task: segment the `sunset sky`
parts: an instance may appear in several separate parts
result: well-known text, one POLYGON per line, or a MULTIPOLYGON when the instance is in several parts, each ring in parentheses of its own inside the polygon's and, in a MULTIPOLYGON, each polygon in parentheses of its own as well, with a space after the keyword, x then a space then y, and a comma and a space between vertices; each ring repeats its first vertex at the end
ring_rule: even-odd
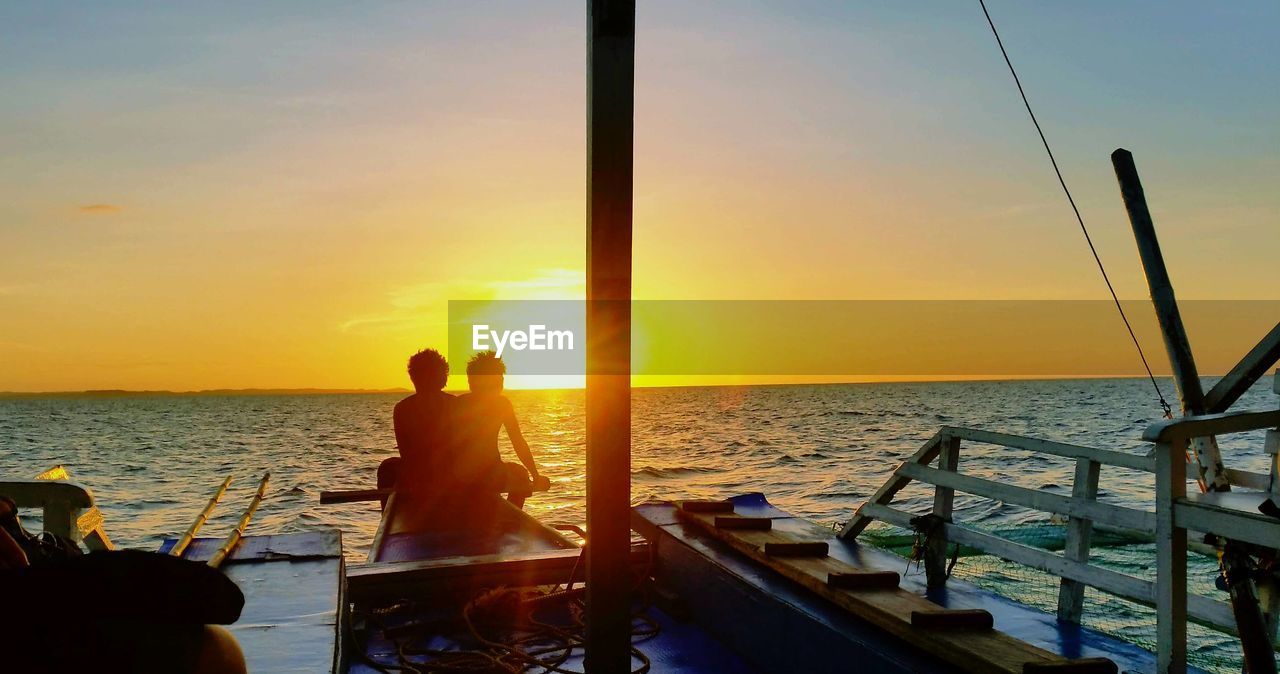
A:
MULTIPOLYGON (((585 211, 585 18, 583 2, 510 2, 4 3, 0 20, 0 391, 408 386, 403 359, 422 346, 444 346, 448 299, 578 298, 583 290, 585 211)), ((637 16, 635 223, 635 296, 650 299, 1100 299, 1108 297, 976 2, 687 2, 640 0, 637 16)), ((1280 238, 1280 2, 1021 2, 990 0, 990 8, 1122 298, 1147 294, 1108 156, 1118 146, 1133 150, 1181 299, 1274 299, 1280 238)), ((1228 350, 1242 352, 1262 334, 1232 334, 1228 350)), ((1214 339, 1210 326, 1192 326, 1194 338, 1214 339)), ((1159 342, 1145 345, 1165 369, 1159 342)), ((1131 349, 1117 323, 1115 344, 1131 349)))

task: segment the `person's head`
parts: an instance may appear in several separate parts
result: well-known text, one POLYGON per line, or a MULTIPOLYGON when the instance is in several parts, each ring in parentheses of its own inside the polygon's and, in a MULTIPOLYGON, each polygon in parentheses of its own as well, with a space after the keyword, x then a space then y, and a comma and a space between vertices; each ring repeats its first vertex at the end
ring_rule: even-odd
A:
POLYGON ((408 362, 408 373, 417 391, 442 390, 446 384, 449 368, 445 358, 437 351, 433 349, 424 349, 411 356, 408 362))
POLYGON ((473 393, 501 393, 504 384, 505 364, 492 350, 478 353, 470 359, 466 369, 469 387, 473 393))

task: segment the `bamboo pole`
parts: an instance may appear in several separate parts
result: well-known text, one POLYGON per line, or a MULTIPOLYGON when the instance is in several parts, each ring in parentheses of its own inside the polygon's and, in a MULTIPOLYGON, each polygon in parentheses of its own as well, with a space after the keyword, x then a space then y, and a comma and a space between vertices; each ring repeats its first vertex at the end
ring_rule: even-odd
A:
POLYGON ((249 523, 264 497, 271 473, 267 472, 263 476, 256 493, 245 512, 239 521, 236 528, 229 534, 218 551, 208 560, 208 565, 215 568, 219 567, 240 541, 249 523))
POLYGON ((635 0, 590 0, 588 12, 588 157, 586 383, 586 518, 589 541, 585 548, 587 605, 586 670, 593 673, 630 671, 630 502, 630 362, 632 241, 635 0))
POLYGON ((196 534, 206 521, 213 510, 222 498, 234 476, 228 476, 209 500, 206 506, 197 516, 182 537, 177 540, 168 553, 176 557, 181 557, 185 550, 193 540, 196 534))
MULTIPOLYGON (((1125 149, 1117 149, 1111 156, 1126 209, 1128 213, 1171 364, 1184 416, 1205 414, 1204 394, 1189 343, 1132 154, 1125 149)), ((1231 602, 1247 670, 1252 674, 1275 674, 1276 666, 1272 645, 1266 633, 1261 607, 1254 584, 1250 578, 1248 558, 1234 542, 1227 540, 1223 545, 1221 563, 1229 588, 1231 602)), ((1211 437, 1194 438, 1191 443, 1197 459, 1200 483, 1207 492, 1231 491, 1216 439, 1211 437)), ((1177 621, 1185 621, 1185 610, 1182 615, 1172 617, 1177 621)), ((1162 656, 1167 643, 1167 638, 1161 640, 1162 656)), ((1157 538, 1157 547, 1168 543, 1157 538)))
MULTIPOLYGON (((1199 415, 1205 412, 1204 395, 1198 372, 1158 240, 1132 156, 1127 150, 1117 149, 1112 155, 1113 164, 1131 224, 1173 373, 1183 415, 1199 415)), ((1199 479, 1208 491, 1230 491, 1217 442, 1212 437, 1194 440, 1193 447, 1198 463, 1199 479)))

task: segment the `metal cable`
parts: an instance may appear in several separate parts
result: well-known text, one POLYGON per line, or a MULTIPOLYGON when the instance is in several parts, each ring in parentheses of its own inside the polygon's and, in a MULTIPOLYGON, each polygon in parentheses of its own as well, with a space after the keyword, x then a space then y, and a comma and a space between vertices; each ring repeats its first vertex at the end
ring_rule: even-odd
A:
POLYGON ((1060 184, 1068 200, 1107 287, 1156 393, 1166 418, 1172 418, 1172 408, 1163 395, 1140 344, 1106 271, 1077 206, 1061 172, 1045 135, 1031 106, 1019 78, 986 6, 984 0, 978 0, 988 24, 1017 87, 1019 94, 1040 138, 1060 184))

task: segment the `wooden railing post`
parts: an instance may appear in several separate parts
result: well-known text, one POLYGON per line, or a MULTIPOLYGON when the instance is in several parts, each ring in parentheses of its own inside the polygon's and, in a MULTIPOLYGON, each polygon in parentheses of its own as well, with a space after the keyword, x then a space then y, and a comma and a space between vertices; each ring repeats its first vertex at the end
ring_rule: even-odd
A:
POLYGON ((1178 439, 1171 443, 1159 443, 1156 448, 1156 542, 1157 564, 1156 600, 1157 618, 1157 653, 1158 671, 1162 674, 1184 674, 1186 669, 1187 588, 1186 583, 1187 531, 1178 527, 1174 519, 1175 503, 1186 495, 1186 466, 1185 455, 1187 444, 1186 439, 1178 439))
MULTIPOLYGON (((929 532, 927 545, 924 554, 927 584, 929 588, 939 588, 944 587, 947 579, 948 551, 947 538, 945 528, 940 525, 929 532)), ((944 434, 940 439, 939 470, 957 472, 961 438, 944 434)), ((954 488, 935 486, 934 504, 932 513, 943 522, 951 523, 952 519, 954 500, 954 488)))
MULTIPOLYGON (((1064 553, 1065 558, 1072 561, 1087 563, 1090 553, 1093 520, 1074 516, 1068 522, 1064 553)), ((1058 610, 1058 620, 1078 624, 1082 615, 1085 585, 1077 581, 1063 578, 1060 583, 1058 610)), ((1077 459, 1072 493, 1074 498, 1092 501, 1096 500, 1100 470, 1100 463, 1084 458, 1077 459)))

